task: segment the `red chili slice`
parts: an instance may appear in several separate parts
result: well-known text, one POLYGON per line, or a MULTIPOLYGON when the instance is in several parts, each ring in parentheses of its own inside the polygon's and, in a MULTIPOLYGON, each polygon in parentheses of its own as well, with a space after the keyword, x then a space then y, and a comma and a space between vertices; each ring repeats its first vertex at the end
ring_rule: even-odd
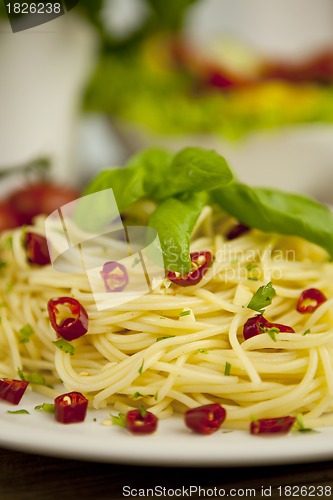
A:
POLYGON ((54 402, 55 406, 55 417, 58 422, 65 424, 72 423, 76 423, 84 421, 86 414, 88 405, 88 401, 81 393, 77 392, 68 392, 70 393, 63 394, 55 398, 54 402))
POLYGON ((186 411, 185 416, 185 422, 186 426, 195 432, 202 434, 208 435, 213 433, 217 431, 220 427, 224 421, 226 417, 226 411, 220 404, 216 403, 212 403, 188 410, 186 411))
POLYGON ((186 287, 195 285, 200 282, 203 277, 207 272, 213 260, 213 256, 211 252, 207 251, 200 252, 192 252, 190 256, 192 268, 190 272, 186 275, 182 276, 178 273, 171 271, 167 272, 167 278, 174 283, 180 286, 186 287))
POLYGON ((58 336, 63 338, 68 341, 76 339, 87 333, 89 320, 88 315, 86 311, 79 301, 71 297, 61 297, 59 298, 54 298, 49 300, 47 307, 51 324, 58 336))
POLYGON ((157 428, 158 422, 158 418, 152 413, 148 411, 144 411, 137 409, 131 410, 126 414, 125 426, 130 432, 134 433, 147 434, 155 432, 157 428))
POLYGON ((273 418, 261 419, 251 422, 250 429, 250 434, 259 434, 282 433, 288 433, 295 421, 295 417, 289 416, 273 418))
POLYGON ((319 306, 327 300, 326 296, 318 289, 314 288, 310 288, 302 292, 297 304, 297 311, 301 313, 311 313, 315 311, 319 306))
POLYGON ((243 224, 237 224, 230 230, 226 237, 228 240, 232 240, 250 231, 250 227, 247 226, 243 224))
POLYGON ((48 249, 47 241, 45 237, 35 233, 31 232, 27 232, 25 236, 24 244, 28 260, 32 264, 36 264, 42 266, 47 265, 51 263, 50 257, 48 249))
POLYGON ((127 270, 123 265, 116 261, 111 261, 105 263, 101 272, 100 273, 104 281, 105 288, 107 292, 119 292, 123 290, 127 285, 129 280, 127 270))
POLYGON ((16 405, 19 403, 29 384, 29 382, 24 380, 18 380, 14 379, 2 378, 0 381, 0 398, 9 402, 16 405))
POLYGON ((260 334, 264 333, 268 330, 272 328, 276 328, 282 333, 295 333, 294 329, 289 326, 277 323, 272 323, 267 320, 261 315, 256 316, 248 319, 244 325, 243 330, 243 336, 245 340, 260 334))

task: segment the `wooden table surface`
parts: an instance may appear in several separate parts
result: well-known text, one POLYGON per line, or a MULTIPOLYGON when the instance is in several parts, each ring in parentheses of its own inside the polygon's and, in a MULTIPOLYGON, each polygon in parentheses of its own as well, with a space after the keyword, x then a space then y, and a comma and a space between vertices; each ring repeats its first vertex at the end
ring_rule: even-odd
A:
POLYGON ((236 468, 174 468, 144 467, 69 460, 35 455, 8 450, 0 449, 0 500, 39 500, 93 499, 97 500, 131 498, 223 498, 214 494, 225 491, 225 497, 234 498, 267 498, 276 499, 299 498, 333 498, 333 461, 279 466, 236 468), (153 496, 150 492, 142 497, 143 489, 159 487, 153 496), (193 491, 188 497, 190 485, 202 488, 201 494, 193 491), (164 486, 166 495, 162 496, 164 486), (127 490, 122 489, 127 485, 127 490))

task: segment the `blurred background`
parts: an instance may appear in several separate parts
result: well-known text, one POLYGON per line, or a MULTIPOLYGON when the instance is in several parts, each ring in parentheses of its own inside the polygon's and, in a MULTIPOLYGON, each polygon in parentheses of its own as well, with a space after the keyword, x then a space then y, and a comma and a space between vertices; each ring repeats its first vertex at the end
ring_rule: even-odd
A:
POLYGON ((267 185, 311 194, 326 203, 332 203, 333 153, 333 2, 328 0, 169 0, 82 0, 70 12, 48 23, 13 34, 4 9, 4 2, 0 4, 0 198, 0 227, 18 222, 8 216, 8 203, 17 210, 25 211, 33 198, 42 208, 31 206, 25 221, 37 210, 50 211, 53 206, 77 196, 89 178, 101 169, 121 164, 128 156, 142 147, 161 145, 174 149, 190 145, 199 145, 215 149, 225 156, 240 179, 253 185, 267 185), (29 183, 28 193, 19 191, 29 183))

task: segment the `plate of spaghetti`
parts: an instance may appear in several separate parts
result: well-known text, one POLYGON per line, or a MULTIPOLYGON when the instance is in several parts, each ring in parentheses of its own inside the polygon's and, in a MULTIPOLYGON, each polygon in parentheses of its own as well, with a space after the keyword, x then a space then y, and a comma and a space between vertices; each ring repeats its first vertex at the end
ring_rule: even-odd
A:
POLYGON ((134 155, 124 167, 105 170, 89 183, 82 199, 77 201, 72 222, 67 220, 64 206, 52 215, 63 214, 53 241, 48 230, 51 218, 37 217, 34 224, 4 232, 1 237, 0 370, 0 444, 14 449, 80 459, 141 464, 220 466, 269 464, 328 459, 333 456, 333 290, 333 217, 330 210, 310 197, 268 188, 252 188, 236 179, 226 160, 214 151, 190 147, 173 154, 156 147, 134 155), (144 251, 136 251, 135 242, 119 236, 119 228, 132 235, 130 228, 147 227, 157 235, 162 266, 152 279, 144 251), (95 221, 109 228, 109 240, 103 236, 94 242, 85 235, 97 231, 95 221), (110 200, 115 200, 121 219, 110 220, 110 200), (147 290, 132 287, 142 268, 147 290), (81 202, 102 193, 99 203, 81 202), (78 227, 75 235, 69 229, 74 219, 78 227), (65 257, 60 268, 57 259, 62 253, 65 257))

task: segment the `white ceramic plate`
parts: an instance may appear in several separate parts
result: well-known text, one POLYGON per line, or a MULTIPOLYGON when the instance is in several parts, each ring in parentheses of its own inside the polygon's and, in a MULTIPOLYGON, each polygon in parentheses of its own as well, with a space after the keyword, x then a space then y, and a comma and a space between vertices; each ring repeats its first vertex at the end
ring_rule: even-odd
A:
POLYGON ((325 428, 316 433, 291 433, 285 436, 264 437, 251 435, 246 431, 227 432, 222 430, 209 436, 196 435, 185 428, 181 416, 160 422, 157 432, 152 435, 133 435, 124 429, 116 426, 105 426, 100 423, 109 415, 106 411, 89 411, 84 423, 63 425, 54 421, 54 416, 33 408, 47 400, 41 395, 30 393, 26 394, 17 408, 5 402, 0 402, 0 446, 16 450, 70 459, 76 459, 100 462, 121 463, 141 465, 180 466, 205 467, 210 466, 230 467, 235 466, 252 466, 321 461, 333 458, 333 428, 325 428), (10 414, 6 412, 23 408, 29 411, 29 415, 25 414, 10 414))

